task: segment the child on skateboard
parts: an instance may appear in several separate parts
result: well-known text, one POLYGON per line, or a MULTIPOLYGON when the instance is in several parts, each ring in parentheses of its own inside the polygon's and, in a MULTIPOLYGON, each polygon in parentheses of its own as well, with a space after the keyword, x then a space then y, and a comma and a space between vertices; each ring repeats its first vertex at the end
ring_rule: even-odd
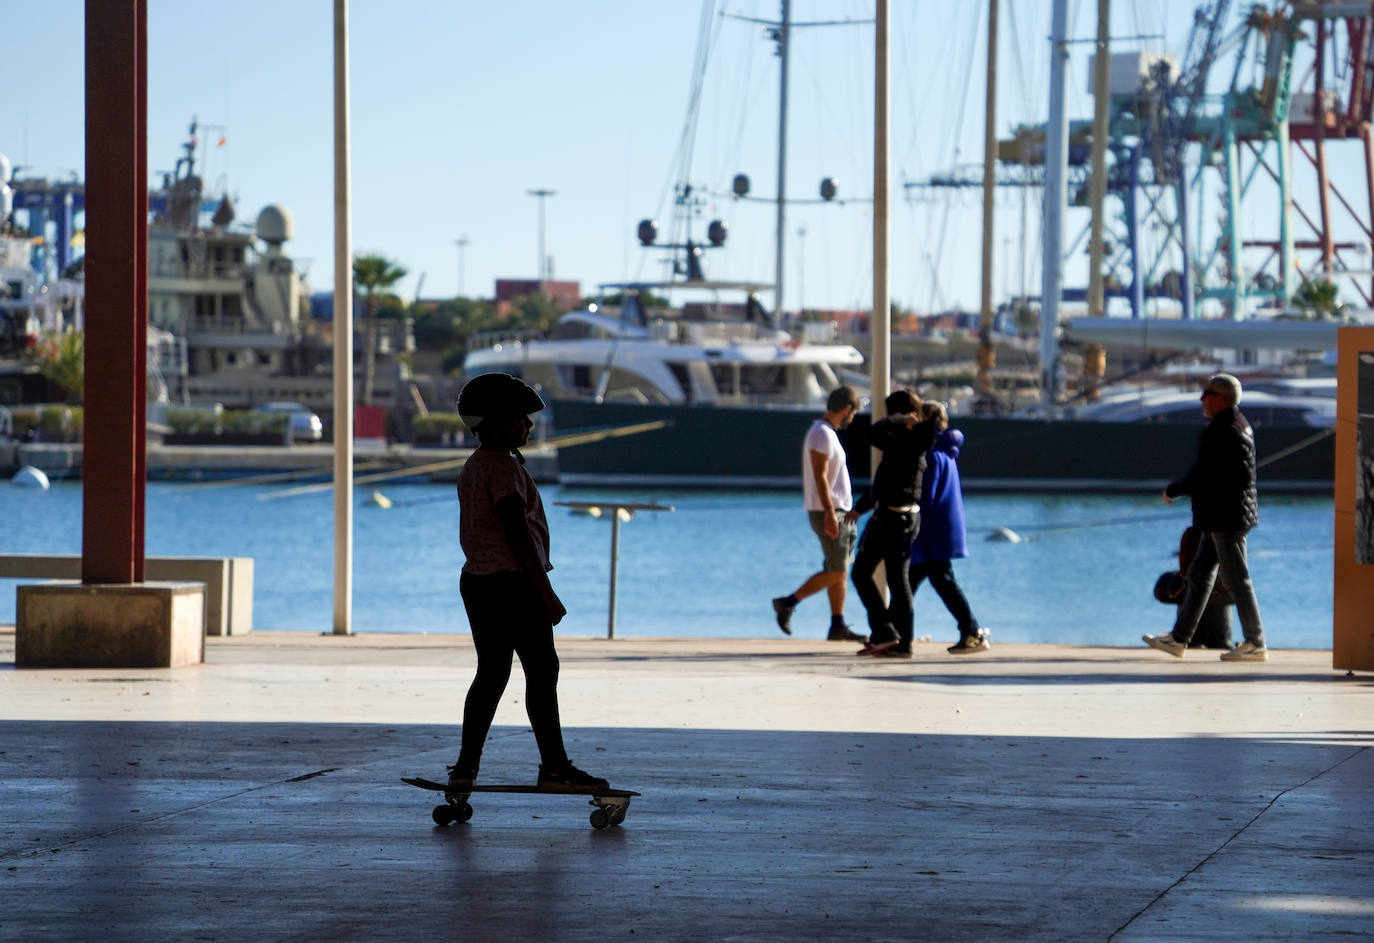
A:
POLYGON ((542 788, 577 787, 606 788, 608 783, 574 767, 565 753, 556 688, 559 668, 552 630, 567 612, 549 582, 549 532, 540 494, 517 449, 526 444, 533 423, 529 416, 546 406, 536 391, 516 377, 494 373, 474 377, 461 391, 457 410, 481 442, 461 470, 457 485, 460 508, 460 543, 466 559, 460 577, 460 590, 477 654, 477 671, 465 701, 460 753, 447 782, 454 791, 470 789, 478 773, 481 754, 500 699, 508 682, 514 654, 519 656, 526 679, 526 706, 541 758, 537 784, 542 788))

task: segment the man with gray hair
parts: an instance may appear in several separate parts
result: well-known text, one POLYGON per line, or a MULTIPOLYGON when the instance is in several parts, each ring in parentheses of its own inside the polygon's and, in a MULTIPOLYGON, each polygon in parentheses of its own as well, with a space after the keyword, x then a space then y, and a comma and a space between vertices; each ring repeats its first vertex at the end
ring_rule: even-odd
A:
POLYGON ((1258 606, 1247 565, 1246 534, 1257 522, 1256 462, 1253 429, 1237 407, 1241 399, 1241 383, 1231 374, 1216 374, 1208 380, 1201 394, 1202 412, 1210 421, 1201 436, 1196 463, 1187 475, 1169 484, 1163 493, 1166 504, 1183 495, 1191 496, 1194 527, 1204 535, 1186 574, 1186 588, 1172 633, 1143 637, 1148 646, 1182 658, 1195 631, 1218 575, 1233 597, 1244 634, 1244 642, 1221 655, 1222 661, 1267 661, 1267 650, 1258 606))

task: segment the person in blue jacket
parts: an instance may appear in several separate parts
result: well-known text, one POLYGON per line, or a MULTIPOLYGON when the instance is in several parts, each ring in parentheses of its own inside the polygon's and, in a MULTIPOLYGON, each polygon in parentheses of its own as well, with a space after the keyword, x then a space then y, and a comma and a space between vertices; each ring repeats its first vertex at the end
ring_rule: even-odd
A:
POLYGON ((958 625, 960 641, 946 650, 951 654, 962 655, 985 651, 990 648, 989 631, 980 626, 953 574, 951 559, 967 557, 965 520, 959 471, 956 460, 964 441, 963 432, 948 428, 948 417, 943 404, 934 401, 922 403, 923 418, 934 421, 938 431, 934 444, 926 456, 926 467, 920 501, 922 522, 911 549, 909 581, 914 596, 922 581, 928 579, 958 625))

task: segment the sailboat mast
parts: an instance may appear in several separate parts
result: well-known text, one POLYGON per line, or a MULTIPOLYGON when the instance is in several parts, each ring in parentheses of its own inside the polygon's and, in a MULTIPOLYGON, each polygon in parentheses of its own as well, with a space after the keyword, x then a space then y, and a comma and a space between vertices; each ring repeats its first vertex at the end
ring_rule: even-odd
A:
POLYGON ((779 317, 784 309, 783 293, 784 289, 784 267, 786 164, 790 31, 790 0, 782 0, 780 24, 777 35, 780 64, 779 130, 778 135, 775 252, 775 284, 774 307, 779 317))
POLYGON ((1046 415, 1053 409, 1058 360, 1057 328, 1062 288, 1062 226, 1067 207, 1066 187, 1068 122, 1066 106, 1067 44, 1067 0, 1055 0, 1052 21, 1049 119, 1046 131, 1046 182, 1044 202, 1044 237, 1043 241, 1040 340, 1041 396, 1046 415))
POLYGON ((989 0, 983 179, 982 256, 980 316, 979 324, 980 346, 978 358, 980 388, 985 392, 991 389, 991 369, 995 364, 995 346, 992 341, 993 318, 993 266, 997 146, 996 135, 998 0, 989 0))

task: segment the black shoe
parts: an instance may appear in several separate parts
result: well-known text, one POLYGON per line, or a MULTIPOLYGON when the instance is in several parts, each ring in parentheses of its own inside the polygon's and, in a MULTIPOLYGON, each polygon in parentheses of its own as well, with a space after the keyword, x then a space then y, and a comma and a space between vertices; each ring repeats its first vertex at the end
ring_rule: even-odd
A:
POLYGON ((868 637, 853 632, 849 626, 844 624, 832 625, 827 636, 828 641, 866 642, 868 637))
POLYGON ((790 620, 795 607, 787 602, 788 597, 777 597, 772 600, 778 626, 784 634, 791 635, 790 620))
POLYGON ((607 780, 595 777, 575 767, 570 762, 565 766, 555 769, 551 769, 542 765, 539 768, 537 784, 540 789, 557 789, 561 787, 576 789, 609 789, 609 784, 607 780))
POLYGON ((447 768, 449 773, 447 784, 450 792, 470 792, 476 779, 476 772, 460 768, 455 765, 447 768))
POLYGON ((882 657, 902 659, 913 659, 913 651, 909 648, 905 648, 899 645, 873 653, 878 657, 882 657))

